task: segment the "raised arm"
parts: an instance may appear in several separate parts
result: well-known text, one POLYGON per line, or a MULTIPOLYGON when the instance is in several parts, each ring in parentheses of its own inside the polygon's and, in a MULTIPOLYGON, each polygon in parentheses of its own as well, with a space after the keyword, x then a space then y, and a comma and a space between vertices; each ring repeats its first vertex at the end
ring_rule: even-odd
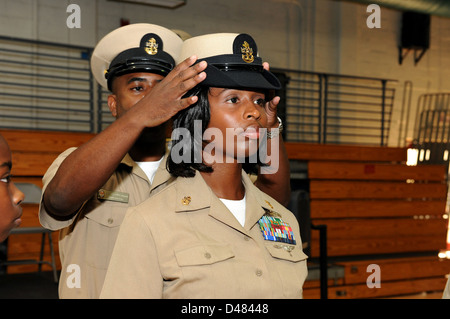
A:
POLYGON ((108 180, 125 155, 130 150, 145 128, 161 126, 180 110, 196 102, 197 97, 181 98, 185 93, 204 79, 206 75, 203 71, 206 67, 206 63, 193 64, 196 60, 195 56, 182 62, 160 82, 156 85, 138 102, 107 128, 87 143, 83 145, 73 152, 63 161, 56 174, 47 186, 43 198, 46 211, 52 215, 67 219, 108 180))

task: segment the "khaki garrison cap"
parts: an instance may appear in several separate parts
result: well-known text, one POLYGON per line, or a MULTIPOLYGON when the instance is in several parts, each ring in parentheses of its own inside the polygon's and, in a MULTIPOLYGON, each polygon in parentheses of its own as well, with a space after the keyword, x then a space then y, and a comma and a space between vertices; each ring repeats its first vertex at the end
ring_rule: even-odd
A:
POLYGON ((247 34, 225 33, 215 33, 190 38, 184 41, 179 58, 179 62, 193 55, 197 55, 199 61, 207 61, 208 65, 205 71, 207 78, 199 84, 206 86, 228 88, 247 88, 271 90, 276 90, 281 88, 281 84, 275 75, 263 68, 262 60, 258 55, 257 45, 253 38, 247 34))
POLYGON ((128 73, 139 72, 144 72, 160 74, 164 76, 168 74, 175 66, 175 62, 178 58, 182 43, 182 39, 174 32, 163 27, 152 24, 141 23, 123 26, 111 32, 99 41, 93 52, 91 60, 91 70, 96 80, 105 88, 111 90, 112 81, 114 77, 120 76, 128 73))

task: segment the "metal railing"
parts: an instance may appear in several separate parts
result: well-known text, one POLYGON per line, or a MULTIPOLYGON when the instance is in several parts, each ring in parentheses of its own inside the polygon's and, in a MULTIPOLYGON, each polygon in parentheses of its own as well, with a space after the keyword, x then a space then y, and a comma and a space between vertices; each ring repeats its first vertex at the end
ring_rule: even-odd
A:
POLYGON ((93 81, 89 65, 89 59, 92 49, 85 47, 59 44, 40 41, 28 40, 6 37, 0 37, 0 127, 7 128, 46 130, 77 131, 90 132, 94 131, 93 100, 93 81))
POLYGON ((277 74, 281 73, 287 75, 285 83, 285 112, 284 116, 286 124, 285 140, 295 142, 331 143, 340 144, 387 145, 388 138, 395 94, 395 80, 331 74, 297 71, 282 69, 272 69, 277 74))
POLYGON ((450 93, 434 93, 432 94, 424 94, 419 97, 416 113, 416 122, 414 132, 414 138, 412 147, 418 150, 417 155, 417 164, 448 164, 450 157, 450 93))
MULTIPOLYGON (((0 37, 0 117, 0 127, 8 128, 92 132, 100 132, 114 120, 107 105, 108 92, 101 88, 94 80, 90 70, 90 56, 93 48, 6 37, 0 37)), ((272 69, 280 78, 284 84, 284 89, 280 92, 284 106, 279 108, 279 113, 283 120, 285 128, 284 136, 286 141, 297 142, 386 145, 389 131, 395 91, 392 86, 393 80, 298 71, 283 69, 272 69)))

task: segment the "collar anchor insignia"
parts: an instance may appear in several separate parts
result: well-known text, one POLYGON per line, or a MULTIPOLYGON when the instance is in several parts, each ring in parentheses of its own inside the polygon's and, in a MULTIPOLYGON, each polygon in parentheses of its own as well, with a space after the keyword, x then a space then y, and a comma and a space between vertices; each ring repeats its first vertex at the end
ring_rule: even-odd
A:
POLYGON ((181 201, 182 204, 185 205, 189 205, 191 201, 191 196, 185 196, 181 201))

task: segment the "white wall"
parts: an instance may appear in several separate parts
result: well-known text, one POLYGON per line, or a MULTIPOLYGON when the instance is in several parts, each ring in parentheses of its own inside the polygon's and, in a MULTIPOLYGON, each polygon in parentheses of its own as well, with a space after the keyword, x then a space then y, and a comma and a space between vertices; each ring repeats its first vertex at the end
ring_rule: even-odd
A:
MULTIPOLYGON (((413 89, 411 114, 415 116, 415 107, 420 93, 450 92, 450 19, 433 16, 431 22, 430 48, 418 65, 414 65, 412 52, 407 56, 402 65, 398 64, 398 48, 401 26, 401 12, 381 7, 381 29, 369 29, 365 22, 370 13, 366 12, 367 5, 328 0, 188 0, 185 6, 172 10, 131 4, 127 5, 106 0, 0 0, 0 34, 15 37, 81 45, 93 47, 99 39, 112 30, 120 26, 120 18, 128 19, 131 23, 148 22, 186 31, 193 36, 213 32, 244 32, 252 34, 257 40, 262 57, 276 67, 310 71, 377 77, 398 80, 393 121, 391 127, 390 145, 397 145, 397 131, 400 121, 399 115, 403 96, 404 81, 412 81, 413 89), (81 29, 70 29, 66 27, 67 6, 72 3, 81 7, 81 29)), ((410 136, 414 125, 410 124, 410 136)))

